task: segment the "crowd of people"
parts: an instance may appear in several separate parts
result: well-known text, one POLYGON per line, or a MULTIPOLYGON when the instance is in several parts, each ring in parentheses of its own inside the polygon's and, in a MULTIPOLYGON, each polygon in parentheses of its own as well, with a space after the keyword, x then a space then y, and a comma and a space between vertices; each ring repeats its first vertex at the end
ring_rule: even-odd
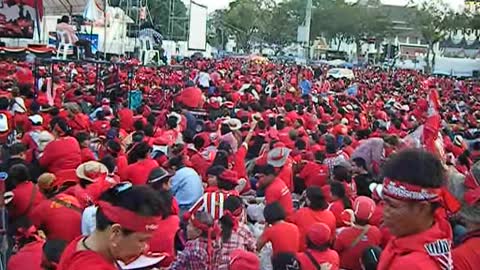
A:
POLYGON ((51 69, 38 68, 38 77, 34 79, 29 62, 0 61, 0 111, 1 175, 5 184, 4 202, 8 215, 8 270, 30 270, 200 269, 243 270, 275 269, 330 270, 476 269, 480 262, 480 81, 431 76, 410 70, 387 70, 371 67, 354 70, 355 79, 328 78, 326 66, 313 67, 235 59, 187 59, 175 66, 141 67, 137 61, 116 59, 124 64, 118 71, 119 86, 112 90, 93 87, 96 71, 88 64, 54 64, 51 69), (141 103, 133 104, 129 90, 141 93, 141 103))

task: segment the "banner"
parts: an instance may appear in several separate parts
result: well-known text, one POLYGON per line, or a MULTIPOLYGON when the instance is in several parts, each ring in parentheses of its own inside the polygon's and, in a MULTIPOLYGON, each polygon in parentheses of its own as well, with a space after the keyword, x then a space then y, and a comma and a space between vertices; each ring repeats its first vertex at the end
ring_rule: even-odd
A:
POLYGON ((0 37, 21 38, 33 38, 37 13, 38 8, 40 18, 41 18, 43 7, 42 0, 0 0, 0 37))

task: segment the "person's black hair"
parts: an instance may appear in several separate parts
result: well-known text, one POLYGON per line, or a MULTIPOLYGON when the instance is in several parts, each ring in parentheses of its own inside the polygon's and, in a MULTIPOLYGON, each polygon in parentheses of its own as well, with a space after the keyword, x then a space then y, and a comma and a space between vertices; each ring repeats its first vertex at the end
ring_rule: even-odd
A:
POLYGON ((154 137, 154 128, 151 124, 147 124, 144 128, 144 132, 146 136, 150 137, 154 137))
POLYGON ((144 124, 142 120, 140 119, 138 120, 136 120, 133 124, 135 131, 142 131, 144 127, 144 124))
POLYGON ((301 139, 297 139, 295 142, 295 147, 299 150, 306 150, 307 145, 305 141, 306 140, 301 139))
MULTIPOLYGON (((234 225, 234 222, 231 217, 227 215, 223 215, 219 220, 221 225, 222 231, 222 241, 225 243, 229 241, 231 237, 234 225)), ((243 203, 239 196, 230 195, 224 202, 223 209, 226 210, 230 211, 232 213, 243 206, 243 203)))
POLYGON ((333 178, 338 181, 343 182, 351 183, 352 179, 352 175, 349 169, 344 166, 340 165, 337 165, 333 167, 333 178))
POLYGON ((132 134, 132 141, 138 143, 143 141, 145 136, 146 135, 142 132, 144 131, 137 131, 132 134))
POLYGON ((220 134, 223 135, 230 133, 231 131, 230 127, 226 124, 221 124, 220 129, 220 134))
POLYGON ((224 170, 225 172, 225 167, 221 165, 211 165, 207 170, 207 175, 213 175, 218 177, 224 170))
POLYGON ((120 128, 120 120, 116 118, 115 118, 111 120, 110 123, 110 127, 115 128, 120 128))
POLYGON ((276 125, 276 119, 274 117, 270 117, 269 119, 268 117, 268 122, 269 126, 273 127, 274 126, 276 125))
POLYGON ((323 123, 322 123, 318 125, 318 129, 321 135, 322 133, 322 135, 325 134, 328 130, 328 125, 327 125, 323 123))
POLYGON ((327 242, 327 243, 320 245, 318 245, 314 243, 307 237, 306 240, 306 244, 308 249, 310 249, 318 251, 325 251, 330 247, 330 243, 327 242))
MULTIPOLYGON (((43 245, 42 249, 43 251, 43 255, 47 261, 51 264, 58 264, 60 260, 62 254, 66 247, 68 243, 67 241, 58 239, 47 239, 47 240, 43 245)), ((50 270, 56 269, 53 267, 49 269, 46 270, 50 270)))
POLYGON ((213 161, 212 166, 221 166, 225 168, 228 168, 228 159, 229 153, 228 155, 227 151, 222 150, 218 150, 216 154, 215 158, 213 161))
POLYGON ((71 129, 68 125, 65 120, 57 116, 53 118, 50 123, 50 128, 51 130, 55 130, 56 128, 60 129, 60 131, 64 133, 64 135, 70 136, 72 134, 72 130, 71 129))
POLYGON ((8 171, 8 181, 12 180, 15 185, 31 180, 31 176, 28 168, 26 165, 19 163, 21 164, 16 164, 10 167, 8 171))
POLYGON ((265 130, 266 126, 266 125, 265 121, 261 120, 257 122, 257 128, 261 130, 265 130))
POLYGON ((321 188, 316 186, 311 186, 306 189, 306 196, 310 202, 309 208, 316 211, 319 210, 323 210, 327 209, 328 205, 328 204, 325 199, 325 197, 321 188))
POLYGON ((364 159, 361 157, 357 157, 352 159, 352 162, 355 163, 356 166, 365 169, 363 170, 368 170, 367 165, 365 159, 364 159))
POLYGON ((205 145, 205 141, 203 137, 201 136, 195 136, 193 139, 193 143, 195 148, 198 150, 202 149, 205 145))
POLYGON ((68 24, 70 20, 69 17, 70 16, 64 15, 63 15, 59 21, 60 23, 64 23, 68 24))
POLYGON ((117 165, 116 163, 116 159, 113 156, 109 155, 105 155, 100 161, 101 163, 107 167, 109 173, 114 173, 115 169, 117 165))
POLYGON ((0 110, 8 110, 9 106, 10 106, 10 102, 8 98, 4 97, 0 97, 0 110))
POLYGON ((284 116, 278 116, 276 122, 276 126, 277 130, 281 130, 285 128, 286 125, 285 120, 283 117, 284 116))
POLYGON ((100 110, 98 111, 97 111, 96 115, 96 119, 99 120, 105 120, 106 115, 105 111, 101 110, 100 110))
MULTIPOLYGON (((172 210, 173 196, 171 192, 166 190, 159 190, 161 191, 157 191, 158 195, 159 198, 161 202, 160 207, 161 216, 164 220, 165 219, 172 215, 172 210)), ((166 177, 167 180, 170 177, 166 177)))
POLYGON ((293 105, 289 102, 287 102, 284 107, 287 112, 290 112, 294 110, 295 109, 293 105))
POLYGON ((235 189, 236 185, 236 184, 233 183, 228 181, 223 180, 221 177, 218 177, 217 180, 217 185, 219 189, 224 190, 231 191, 235 189))
POLYGON ((296 255, 293 253, 278 253, 272 256, 272 264, 273 270, 299 270, 301 269, 299 261, 297 259, 296 255))
POLYGON ((179 155, 177 156, 173 156, 175 157, 170 158, 168 162, 170 166, 174 166, 178 169, 184 167, 184 163, 183 156, 179 155))
POLYGON ((325 158, 325 153, 322 151, 316 151, 314 155, 316 161, 321 162, 323 162, 325 158))
MULTIPOLYGON (((18 235, 19 231, 19 230, 23 229, 24 230, 28 230, 33 224, 30 219, 26 216, 21 216, 12 220, 7 228, 7 234, 10 236, 14 236, 18 235)), ((27 238, 26 238, 22 236, 15 239, 18 246, 20 248, 31 242, 33 242, 37 240, 35 237, 31 236, 27 238)))
POLYGON ((330 188, 331 194, 336 196, 336 197, 340 198, 343 203, 345 209, 351 209, 352 206, 350 201, 346 194, 346 191, 344 186, 343 183, 336 181, 332 181, 330 184, 330 188))
POLYGON ((90 139, 90 137, 89 133, 85 132, 78 132, 75 136, 75 137, 79 144, 81 144, 86 141, 90 139))
POLYGON ((127 159, 128 159, 129 164, 135 163, 136 162, 140 159, 145 159, 151 149, 147 142, 141 142, 134 146, 133 148, 128 155, 127 159))
POLYGON ((283 209, 282 205, 278 202, 273 202, 273 203, 266 205, 263 212, 265 219, 265 221, 269 224, 273 224, 279 221, 285 220, 286 216, 285 210, 283 209))
POLYGON ((380 247, 376 246, 371 246, 373 247, 367 247, 362 253, 361 258, 361 262, 364 267, 365 270, 376 270, 379 262, 380 257, 382 250, 380 247))
POLYGON ((222 150, 227 152, 228 153, 232 153, 233 151, 233 150, 231 146, 228 142, 224 141, 221 141, 217 148, 218 150, 222 150))
POLYGON ((9 147, 9 152, 10 156, 20 155, 18 154, 24 153, 27 149, 27 147, 22 143, 15 143, 9 147))
MULTIPOLYGON (((145 185, 136 185, 128 187, 124 185, 132 185, 129 183, 120 183, 104 192, 100 197, 100 200, 108 202, 114 206, 126 209, 142 216, 161 216, 161 201, 156 191, 150 187, 145 185)), ((115 222, 110 221, 103 213, 101 207, 96 212, 96 229, 100 231, 104 231, 115 222)), ((123 231, 126 235, 133 232, 129 230, 125 229, 123 231)))
POLYGON ((333 154, 337 152, 337 148, 335 142, 331 142, 329 140, 326 144, 326 152, 330 154, 333 154))
POLYGON ((382 177, 392 179, 409 184, 411 184, 426 188, 439 188, 443 186, 445 182, 445 171, 440 160, 436 156, 429 152, 418 149, 407 149, 393 154, 385 163, 382 169, 382 177))
POLYGON ((352 138, 351 140, 350 136, 344 136, 343 139, 343 144, 348 146, 352 144, 352 138))
POLYGON ((111 150, 109 152, 113 155, 111 156, 117 157, 119 152, 121 151, 121 146, 117 141, 113 140, 108 140, 106 144, 107 148, 111 150))
POLYGON ((171 116, 169 117, 168 117, 166 122, 169 129, 173 129, 177 128, 178 124, 178 122, 177 124, 178 118, 175 116, 171 116))
POLYGON ((458 160, 459 164, 463 165, 467 167, 467 169, 470 169, 470 163, 469 158, 466 152, 468 151, 468 150, 466 151, 458 157, 458 160))

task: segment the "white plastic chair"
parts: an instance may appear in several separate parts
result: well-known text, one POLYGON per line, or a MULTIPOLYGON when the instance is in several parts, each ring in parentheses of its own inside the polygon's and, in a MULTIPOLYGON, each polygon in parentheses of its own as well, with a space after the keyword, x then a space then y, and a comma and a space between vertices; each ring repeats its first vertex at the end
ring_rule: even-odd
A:
POLYGON ((157 66, 159 63, 160 59, 160 55, 159 51, 154 49, 152 43, 153 45, 153 41, 151 38, 147 37, 141 37, 139 38, 140 42, 140 56, 143 64, 146 65, 156 56, 157 58, 157 66))
MULTIPOLYGON (((73 55, 75 46, 71 41, 69 36, 67 32, 62 31, 58 31, 57 34, 57 41, 60 40, 57 47, 57 57, 58 59, 61 55, 61 59, 66 60, 68 55, 73 55)), ((79 51, 77 48, 77 58, 79 58, 79 51)))

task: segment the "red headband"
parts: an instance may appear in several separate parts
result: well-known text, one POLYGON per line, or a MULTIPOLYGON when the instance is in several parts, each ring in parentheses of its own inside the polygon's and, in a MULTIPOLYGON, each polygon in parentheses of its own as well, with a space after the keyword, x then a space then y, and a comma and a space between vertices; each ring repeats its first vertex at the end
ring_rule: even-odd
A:
POLYGON ((399 200, 408 201, 417 201, 440 202, 446 210, 452 213, 456 213, 460 210, 461 206, 457 199, 448 191, 446 187, 438 188, 427 188, 401 182, 385 178, 383 188, 382 194, 399 200))
POLYGON ((136 232, 142 232, 147 233, 155 231, 158 227, 157 222, 158 217, 148 217, 139 215, 129 210, 119 207, 114 206, 106 201, 99 201, 98 205, 104 215, 112 222, 120 224, 124 228, 136 232))
POLYGON ((192 215, 191 218, 192 225, 203 232, 207 232, 208 236, 207 237, 207 246, 208 260, 210 263, 210 258, 213 252, 213 249, 212 240, 214 240, 219 236, 220 232, 220 228, 219 228, 217 223, 216 222, 211 226, 208 225, 203 223, 196 219, 194 215, 192 215))
POLYGON ((242 207, 239 207, 239 208, 232 212, 229 210, 224 210, 223 212, 223 216, 227 216, 228 217, 232 220, 233 226, 233 230, 236 231, 239 225, 239 221, 240 215, 241 215, 243 210, 242 207))

